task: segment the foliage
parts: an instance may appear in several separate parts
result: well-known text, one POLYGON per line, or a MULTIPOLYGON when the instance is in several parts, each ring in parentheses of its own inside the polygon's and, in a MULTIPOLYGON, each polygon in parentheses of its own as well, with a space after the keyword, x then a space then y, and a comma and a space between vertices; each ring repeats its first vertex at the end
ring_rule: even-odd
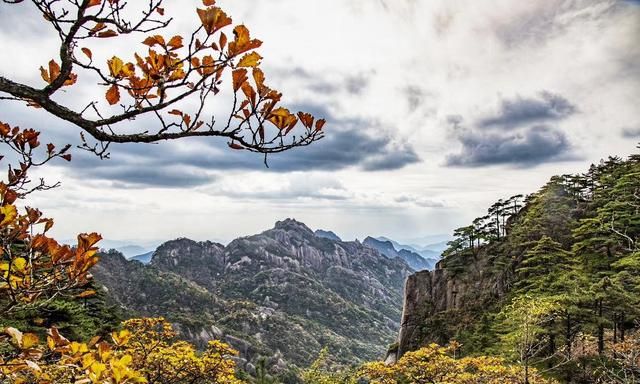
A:
MULTIPOLYGON (((83 148, 106 158, 110 143, 146 143, 189 137, 224 137, 232 148, 267 154, 280 152, 295 147, 308 145, 321 138, 324 121, 304 112, 293 113, 278 105, 283 95, 265 84, 265 73, 259 68, 262 56, 255 51, 263 42, 251 37, 249 29, 241 24, 233 26, 232 19, 212 0, 203 0, 204 7, 194 10, 192 28, 182 34, 170 36, 161 33, 173 20, 163 7, 163 0, 149 0, 133 3, 115 0, 85 0, 79 1, 31 0, 31 5, 56 32, 60 41, 59 56, 39 68, 44 86, 34 87, 0 75, 0 99, 26 102, 28 106, 39 108, 80 128, 83 148), (62 103, 58 97, 62 89, 76 88, 79 83, 94 83, 104 94, 104 101, 91 101, 80 110, 62 103), (131 53, 131 61, 117 56, 101 56, 92 52, 103 40, 116 40, 120 46, 140 45, 141 50, 131 53), (223 91, 222 85, 227 76, 231 95, 229 115, 219 119, 207 114, 211 99, 223 91), (132 131, 128 122, 144 118, 145 128, 132 131), (303 124, 297 135, 290 134, 299 121, 303 124), (85 135, 89 135, 97 141, 91 144, 85 135)), ((23 0, 1 0, 5 8, 24 6, 23 0)))
POLYGON ((6 360, 0 369, 3 377, 14 382, 59 383, 67 382, 84 383, 201 383, 240 384, 235 375, 235 362, 229 358, 237 353, 227 345, 218 341, 210 341, 205 351, 199 354, 191 344, 181 341, 175 341, 175 335, 170 324, 161 318, 129 319, 124 322, 122 330, 113 332, 111 336, 112 342, 102 341, 97 336, 87 343, 71 342, 59 334, 57 328, 51 328, 48 333, 46 345, 41 345, 38 335, 30 333, 22 333, 14 328, 8 328, 4 331, 11 339, 11 343, 16 349, 15 354, 6 360))
POLYGON ((0 315, 5 316, 12 312, 44 304, 61 295, 81 297, 89 297, 96 293, 92 290, 79 290, 89 282, 89 269, 98 262, 96 243, 102 238, 95 233, 77 235, 77 245, 73 248, 61 244, 46 235, 54 224, 53 219, 45 218, 39 210, 26 207, 21 214, 16 201, 35 191, 50 188, 43 181, 31 188, 27 172, 33 167, 40 166, 57 157, 61 157, 69 160, 66 147, 57 152, 53 144, 48 144, 42 160, 36 160, 37 150, 40 146, 39 132, 29 129, 24 130, 0 123, 0 139, 17 154, 18 166, 9 166, 7 180, 0 183, 0 315))
POLYGON ((463 289, 456 297, 459 306, 428 317, 417 341, 423 344, 434 341, 443 342, 456 338, 464 344, 462 352, 468 355, 492 353, 524 364, 523 356, 531 356, 525 364, 538 367, 567 382, 597 379, 596 372, 602 361, 611 361, 618 346, 626 343, 629 335, 637 331, 640 312, 640 155, 631 155, 627 160, 611 157, 591 166, 587 172, 580 174, 555 176, 537 192, 522 198, 522 204, 511 206, 500 201, 491 207, 487 216, 476 219, 471 225, 457 230, 448 250, 444 254, 443 268, 458 286, 477 287, 473 290, 463 289), (530 332, 523 332, 523 323, 514 311, 513 303, 527 304, 542 305, 544 315, 531 323, 530 332), (527 345, 534 348, 514 348, 526 333, 532 336, 521 347, 527 345), (445 326, 435 329, 432 322, 443 318, 445 326), (517 350, 530 352, 513 354, 517 350), (453 318, 467 321, 449 321, 453 318))
POLYGON ((302 372, 301 376, 305 384, 353 384, 357 383, 355 376, 355 372, 348 370, 342 370, 330 363, 328 348, 324 347, 320 352, 316 360, 312 363, 310 367, 302 372))
MULTIPOLYGON (((396 364, 388 365, 382 362, 366 363, 360 370, 360 374, 369 380, 371 384, 424 383, 439 383, 462 384, 482 383, 493 384, 523 383, 525 379, 524 370, 520 367, 507 364, 503 359, 496 357, 467 357, 456 359, 453 355, 459 347, 458 343, 453 343, 447 347, 442 347, 435 344, 431 344, 416 351, 409 352, 402 356, 396 364)), ((534 368, 529 373, 528 384, 556 383, 555 381, 542 378, 534 368)))

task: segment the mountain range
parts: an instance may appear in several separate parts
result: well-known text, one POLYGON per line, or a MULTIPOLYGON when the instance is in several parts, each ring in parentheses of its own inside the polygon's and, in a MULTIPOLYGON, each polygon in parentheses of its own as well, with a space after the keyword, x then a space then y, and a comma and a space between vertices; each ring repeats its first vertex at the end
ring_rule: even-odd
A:
POLYGON ((425 254, 434 256, 428 258, 417 252, 411 247, 403 246, 396 242, 385 238, 380 238, 366 237, 363 242, 363 244, 377 250, 382 254, 389 258, 399 258, 405 261, 413 269, 417 271, 424 270, 429 270, 433 269, 438 260, 440 255, 434 252, 426 253, 425 254))
POLYGON ((96 280, 107 293, 107 298, 131 315, 164 316, 176 325, 183 337, 201 346, 213 338, 222 338, 240 351, 239 365, 250 372, 260 356, 268 357, 272 367, 284 371, 289 363, 300 366, 308 365, 325 345, 342 364, 380 358, 396 338, 402 307, 403 280, 414 270, 401 258, 388 258, 375 249, 356 241, 346 242, 317 235, 304 224, 292 219, 276 222, 274 227, 260 234, 235 239, 226 246, 213 242, 198 242, 184 238, 165 242, 154 251, 148 264, 128 260, 116 250, 105 253, 93 272, 96 280))

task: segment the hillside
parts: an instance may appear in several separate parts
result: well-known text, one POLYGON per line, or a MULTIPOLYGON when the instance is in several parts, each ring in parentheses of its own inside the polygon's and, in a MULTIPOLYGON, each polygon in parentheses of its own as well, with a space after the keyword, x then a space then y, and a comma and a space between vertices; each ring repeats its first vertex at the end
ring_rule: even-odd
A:
POLYGON ((401 259, 388 259, 376 251, 357 242, 342 242, 316 236, 306 225, 290 219, 276 223, 275 227, 260 234, 237 239, 225 246, 211 242, 197 242, 184 238, 163 243, 154 253, 149 265, 127 260, 115 251, 104 255, 94 274, 97 281, 107 289, 109 297, 133 315, 162 315, 178 325, 183 336, 199 345, 212 338, 222 338, 239 350, 243 359, 256 363, 258 356, 266 356, 282 370, 287 362, 306 366, 315 358, 322 347, 326 345, 339 362, 348 363, 380 358, 393 341, 399 325, 403 282, 412 270, 401 259))
POLYGON ((432 342, 444 344, 454 339, 462 343, 461 352, 467 355, 492 353, 550 369, 554 376, 567 382, 592 382, 590 366, 596 364, 631 333, 637 330, 640 311, 640 156, 635 155, 626 160, 611 158, 593 166, 584 174, 555 176, 537 192, 526 197, 519 195, 498 202, 488 209, 488 215, 477 219, 470 225, 457 230, 435 271, 423 271, 410 276, 407 282, 397 356, 432 342), (513 343, 522 332, 522 322, 516 322, 523 303, 538 309, 543 308, 533 325, 535 332, 526 353, 518 355, 513 343))

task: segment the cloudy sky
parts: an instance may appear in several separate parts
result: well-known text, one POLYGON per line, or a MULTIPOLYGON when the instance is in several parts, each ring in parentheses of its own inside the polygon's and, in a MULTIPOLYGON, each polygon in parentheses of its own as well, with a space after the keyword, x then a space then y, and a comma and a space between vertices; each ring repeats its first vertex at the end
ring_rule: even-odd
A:
MULTIPOLYGON (((105 238, 143 243, 183 237, 224 241, 270 228, 276 220, 292 216, 314 228, 331 229, 346 239, 382 234, 403 241, 419 241, 427 236, 447 233, 478 216, 495 200, 515 194, 533 192, 554 174, 584 171, 591 163, 611 154, 628 156, 640 139, 640 1, 394 0, 218 0, 236 22, 247 24, 253 35, 265 42, 260 51, 270 85, 284 92, 286 105, 327 118, 326 137, 314 145, 270 157, 268 170, 259 156, 227 149, 225 140, 185 140, 155 145, 122 145, 112 147, 110 160, 104 161, 76 149, 71 164, 54 163, 38 175, 63 182, 60 188, 33 196, 29 202, 57 220, 54 234, 64 239, 85 231, 100 231, 105 238)), ((27 2, 17 5, 0 4, 0 32, 4 53, 0 65, 0 75, 42 86, 38 68, 56 55, 56 39, 27 2)), ((1 101, 0 119, 13 125, 41 129, 46 141, 78 143, 79 129, 45 114, 12 102, 1 101)), ((185 31, 198 20, 194 10, 201 2, 166 0, 167 13, 175 17, 170 31, 185 31)), ((129 46, 109 46, 105 43, 93 49, 98 57, 110 57, 115 50, 123 56, 144 48, 135 38, 129 46)), ((103 89, 82 85, 66 96, 72 102, 102 99, 103 89)))

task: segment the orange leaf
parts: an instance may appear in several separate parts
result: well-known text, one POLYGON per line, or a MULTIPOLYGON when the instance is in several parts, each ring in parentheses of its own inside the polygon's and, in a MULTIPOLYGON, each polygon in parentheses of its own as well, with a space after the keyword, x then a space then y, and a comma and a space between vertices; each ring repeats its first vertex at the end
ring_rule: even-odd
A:
POLYGON ((92 57, 92 52, 87 48, 81 48, 81 50, 91 61, 92 57))
POLYGON ((224 11, 217 7, 213 7, 205 9, 196 9, 202 24, 205 30, 209 35, 214 33, 218 30, 232 23, 232 19, 228 17, 224 11))
POLYGON ((256 93, 249 83, 245 81, 242 85, 241 87, 243 92, 248 100, 250 100, 252 106, 255 106, 256 100, 256 93))
POLYGON ((164 8, 159 7, 157 8, 156 9, 157 13, 161 15, 162 16, 164 16, 164 8))
POLYGON ((172 110, 167 113, 169 114, 181 116, 183 115, 183 112, 179 110, 175 109, 172 110))
POLYGON ((211 6, 215 5, 215 0, 203 0, 203 4, 206 6, 211 6))
POLYGON ((313 124, 314 120, 314 117, 310 114, 308 113, 298 112, 298 116, 300 120, 306 128, 311 128, 313 124))
POLYGON ((164 38, 160 35, 154 35, 146 38, 142 43, 151 47, 157 44, 164 46, 165 46, 165 42, 164 38))
POLYGON ((229 48, 228 48, 230 56, 235 56, 247 51, 253 49, 260 47, 262 43, 260 40, 255 39, 251 40, 249 30, 243 25, 237 25, 234 29, 235 40, 229 44, 229 48))
POLYGON ((219 48, 223 50, 227 42, 227 36, 223 32, 220 34, 219 43, 219 48))
POLYGON ((115 104, 120 100, 120 95, 118 87, 114 84, 109 88, 109 89, 106 94, 106 99, 110 105, 114 105, 115 104))
POLYGON ((78 298, 85 298, 90 297, 96 295, 96 291, 94 290, 86 290, 75 296, 78 298))
POLYGON ((49 64, 49 73, 51 81, 52 83, 59 76, 60 72, 60 67, 54 60, 50 60, 49 64))
POLYGON ((326 122, 325 119, 320 119, 316 122, 315 127, 316 131, 320 131, 326 122))
POLYGON ((228 143, 228 146, 233 149, 240 150, 244 149, 244 147, 238 144, 231 142, 232 143, 228 143))
POLYGON ((241 59, 237 65, 239 67, 255 67, 259 65, 259 61, 263 58, 256 52, 252 52, 248 54, 247 54, 241 58, 241 59))
POLYGON ((41 76, 44 81, 48 83, 52 83, 50 82, 52 81, 49 75, 49 73, 45 68, 41 66, 40 68, 41 76))
POLYGON ((101 4, 101 0, 90 0, 88 5, 87 8, 94 6, 97 6, 101 4))
POLYGON ((232 75, 233 77, 233 86, 234 92, 236 92, 241 88, 242 84, 248 80, 247 74, 247 70, 243 68, 241 68, 233 71, 232 75))
POLYGON ((101 32, 97 34, 97 37, 102 38, 108 38, 112 37, 117 36, 117 33, 115 31, 111 30, 106 30, 108 31, 101 32))
POLYGON ((266 90, 266 88, 264 84, 265 78, 264 72, 259 68, 254 68, 253 71, 253 77, 257 87, 258 92, 262 95, 264 90, 266 90))
POLYGON ((180 36, 173 36, 167 44, 169 46, 174 50, 183 47, 183 42, 182 44, 183 38, 180 36))

